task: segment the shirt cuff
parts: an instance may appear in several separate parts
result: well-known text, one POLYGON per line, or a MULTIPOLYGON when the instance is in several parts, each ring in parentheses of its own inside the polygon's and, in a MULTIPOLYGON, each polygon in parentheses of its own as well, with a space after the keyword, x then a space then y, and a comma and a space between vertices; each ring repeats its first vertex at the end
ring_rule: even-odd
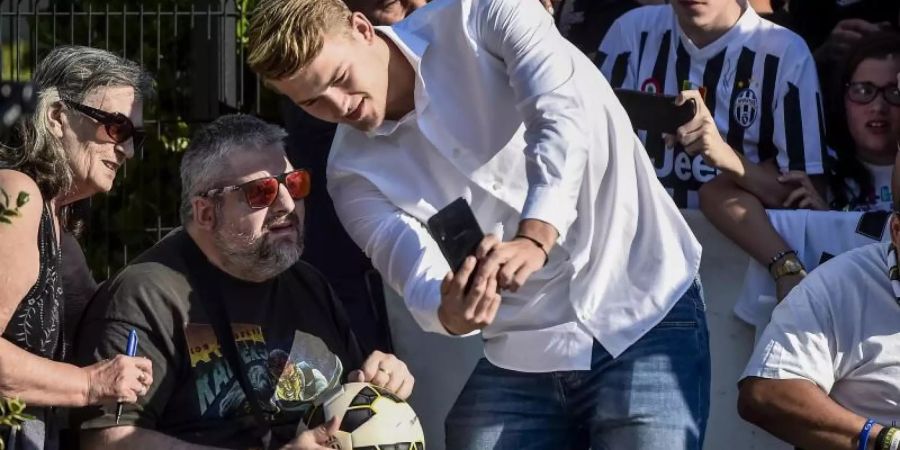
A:
POLYGON ((558 242, 564 241, 568 228, 575 218, 574 198, 570 198, 569 193, 561 186, 539 186, 530 188, 520 219, 537 219, 548 223, 554 227, 559 235, 558 242))

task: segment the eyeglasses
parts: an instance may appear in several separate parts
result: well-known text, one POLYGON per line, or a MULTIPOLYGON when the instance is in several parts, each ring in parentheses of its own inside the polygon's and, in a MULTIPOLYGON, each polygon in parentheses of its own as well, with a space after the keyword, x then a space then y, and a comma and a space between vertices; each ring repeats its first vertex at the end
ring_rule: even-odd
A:
POLYGON ((132 139, 135 152, 140 151, 143 145, 145 138, 145 133, 144 129, 135 127, 132 121, 126 116, 120 113, 111 113, 75 102, 67 99, 62 99, 63 103, 75 110, 93 119, 104 126, 106 133, 115 143, 120 144, 132 139))
POLYGON ((277 176, 265 177, 253 180, 237 185, 228 186, 214 189, 198 194, 202 197, 210 197, 232 191, 241 190, 244 194, 247 203, 251 209, 261 209, 271 206, 277 197, 279 190, 279 185, 283 184, 293 200, 299 200, 308 196, 311 186, 311 175, 306 169, 298 169, 277 176))
POLYGON ((867 104, 872 102, 880 92, 886 102, 894 106, 900 106, 900 88, 895 84, 879 87, 869 82, 853 82, 845 84, 847 89, 846 93, 849 100, 855 103, 862 104, 867 104))

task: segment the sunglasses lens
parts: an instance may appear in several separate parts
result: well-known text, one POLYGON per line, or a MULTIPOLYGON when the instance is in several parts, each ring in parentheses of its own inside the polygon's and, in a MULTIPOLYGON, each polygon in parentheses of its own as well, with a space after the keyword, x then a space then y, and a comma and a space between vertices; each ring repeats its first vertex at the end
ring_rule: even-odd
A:
POLYGON ((275 178, 271 177, 252 181, 242 186, 248 205, 252 208, 264 208, 270 206, 278 195, 278 191, 279 183, 275 178))
POLYGON ((307 197, 310 191, 311 183, 311 179, 309 173, 304 170, 297 170, 286 175, 284 183, 289 193, 294 200, 298 200, 307 197))
POLYGON ((133 124, 128 119, 123 116, 120 116, 113 122, 107 125, 106 129, 111 138, 117 143, 122 143, 131 138, 134 132, 133 124))

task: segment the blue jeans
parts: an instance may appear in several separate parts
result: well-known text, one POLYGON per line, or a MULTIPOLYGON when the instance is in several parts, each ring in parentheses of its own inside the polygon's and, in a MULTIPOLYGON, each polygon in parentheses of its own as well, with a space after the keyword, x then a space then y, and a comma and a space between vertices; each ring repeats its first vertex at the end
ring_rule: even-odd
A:
POLYGON ((641 450, 672 449, 701 450, 709 411, 710 381, 710 358, 702 288, 698 278, 681 298, 664 320, 618 357, 614 358, 595 341, 590 370, 541 373, 525 373, 499 368, 483 358, 479 362, 448 416, 446 423, 446 449, 451 450, 508 450, 544 449, 641 450))

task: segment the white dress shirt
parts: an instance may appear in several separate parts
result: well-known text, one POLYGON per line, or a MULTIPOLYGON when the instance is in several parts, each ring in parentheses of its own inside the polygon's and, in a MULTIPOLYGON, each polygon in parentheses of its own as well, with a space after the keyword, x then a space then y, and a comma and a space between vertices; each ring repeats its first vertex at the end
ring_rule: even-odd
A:
POLYGON ((388 121, 370 134, 339 125, 328 163, 328 186, 341 222, 391 286, 403 296, 416 321, 427 331, 447 334, 437 317, 441 281, 450 268, 422 223, 459 196, 468 199, 483 230, 510 240, 522 219, 533 218, 552 224, 561 235, 549 255, 549 264, 534 274, 517 293, 505 292, 495 321, 483 331, 486 356, 497 366, 528 372, 589 369, 594 338, 616 357, 658 323, 688 288, 698 271, 701 247, 659 181, 626 115, 604 78, 586 57, 557 33, 551 18, 537 2, 513 0, 436 0, 392 28, 378 27, 378 31, 398 45, 416 71, 415 109, 399 121, 388 121))

